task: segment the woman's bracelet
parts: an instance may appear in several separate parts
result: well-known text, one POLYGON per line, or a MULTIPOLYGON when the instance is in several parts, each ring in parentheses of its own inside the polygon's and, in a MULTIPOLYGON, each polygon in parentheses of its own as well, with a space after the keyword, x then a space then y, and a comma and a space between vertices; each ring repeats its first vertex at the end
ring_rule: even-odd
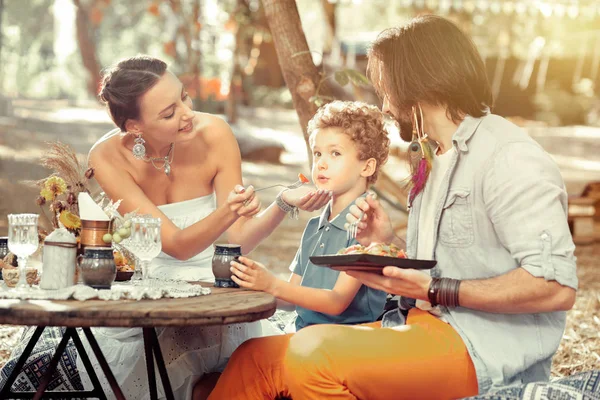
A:
POLYGON ((277 205, 282 211, 286 213, 290 213, 290 218, 297 219, 298 219, 298 215, 299 213, 298 207, 289 204, 283 200, 282 195, 282 194, 285 190, 278 194, 275 201, 277 205))
POLYGON ((460 306, 459 297, 459 292, 461 280, 449 278, 432 278, 428 292, 428 297, 429 301, 433 307, 440 305, 453 308, 460 306))

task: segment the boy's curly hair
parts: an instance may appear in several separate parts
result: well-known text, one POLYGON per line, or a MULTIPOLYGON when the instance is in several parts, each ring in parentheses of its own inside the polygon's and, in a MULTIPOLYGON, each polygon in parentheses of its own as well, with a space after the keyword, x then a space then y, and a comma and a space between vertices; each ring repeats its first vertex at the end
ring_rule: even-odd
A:
POLYGON ((375 158, 377 164, 375 171, 367 180, 368 184, 372 184, 376 182, 380 168, 388 159, 390 141, 384 128, 383 113, 376 107, 362 102, 334 101, 321 107, 308 123, 307 131, 310 136, 318 129, 331 128, 341 128, 356 145, 360 161, 375 158))

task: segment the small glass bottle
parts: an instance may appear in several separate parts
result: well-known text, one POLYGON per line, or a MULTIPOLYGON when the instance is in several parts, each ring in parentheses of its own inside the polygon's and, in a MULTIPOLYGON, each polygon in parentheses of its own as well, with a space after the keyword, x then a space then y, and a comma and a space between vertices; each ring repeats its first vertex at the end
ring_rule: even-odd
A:
MULTIPOLYGON (((8 237, 0 237, 0 261, 4 259, 8 253, 9 252, 8 247, 8 237)), ((0 268, 0 280, 2 280, 2 268, 0 268)))
POLYGON ((215 251, 212 260, 212 268, 215 279, 214 287, 236 288, 240 287, 231 279, 231 261, 236 260, 241 256, 241 245, 231 244, 220 244, 215 246, 215 251))

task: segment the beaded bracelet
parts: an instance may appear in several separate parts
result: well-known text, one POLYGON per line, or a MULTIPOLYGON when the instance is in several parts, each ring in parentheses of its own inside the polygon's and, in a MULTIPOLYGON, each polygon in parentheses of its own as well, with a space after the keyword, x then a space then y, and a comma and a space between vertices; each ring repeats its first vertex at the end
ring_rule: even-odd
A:
POLYGON ((277 205, 282 211, 286 213, 290 213, 290 218, 294 219, 298 219, 298 216, 299 212, 298 207, 289 204, 283 200, 282 195, 282 194, 285 190, 278 194, 275 201, 277 205))

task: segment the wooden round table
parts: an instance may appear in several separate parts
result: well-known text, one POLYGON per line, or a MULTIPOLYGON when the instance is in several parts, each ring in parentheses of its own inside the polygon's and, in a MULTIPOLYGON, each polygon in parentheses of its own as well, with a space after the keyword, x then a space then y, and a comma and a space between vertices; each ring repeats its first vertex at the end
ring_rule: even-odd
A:
POLYGON ((75 300, 58 301, 54 300, 18 300, 0 299, 0 324, 7 324, 37 326, 35 331, 0 393, 0 398, 11 398, 11 387, 46 326, 63 326, 67 328, 50 364, 36 392, 18 398, 37 398, 56 397, 53 393, 59 393, 62 398, 73 398, 86 396, 106 399, 105 395, 75 328, 82 328, 98 361, 110 384, 117 399, 125 399, 89 327, 143 327, 146 360, 151 399, 157 399, 157 394, 154 361, 154 356, 167 399, 174 399, 154 327, 174 327, 220 325, 254 321, 266 318, 274 314, 276 307, 276 299, 271 295, 265 293, 241 289, 217 288, 208 283, 202 284, 211 288, 211 294, 196 297, 180 298, 166 298, 154 300, 122 300, 114 301, 92 300, 81 301, 75 300), (94 387, 92 391, 76 392, 44 392, 71 337, 87 370, 94 387))

